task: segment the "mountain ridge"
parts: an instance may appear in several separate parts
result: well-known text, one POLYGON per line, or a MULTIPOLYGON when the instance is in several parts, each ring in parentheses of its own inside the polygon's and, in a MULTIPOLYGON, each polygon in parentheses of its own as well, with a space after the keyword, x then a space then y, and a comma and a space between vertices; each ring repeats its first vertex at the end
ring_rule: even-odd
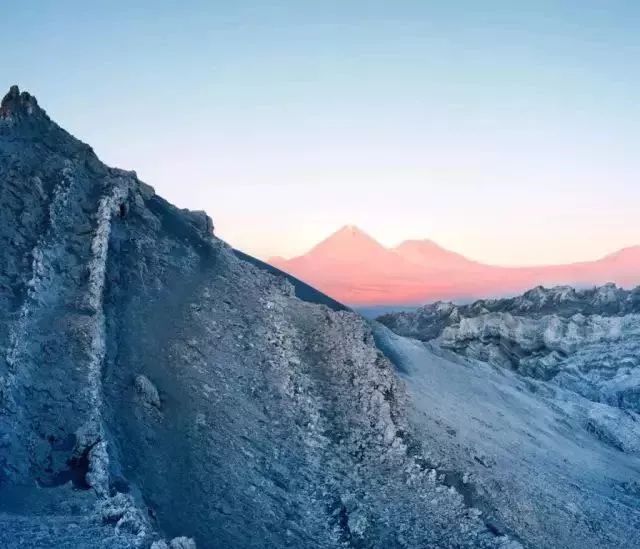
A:
POLYGON ((399 335, 437 344, 442 348, 519 372, 523 376, 550 381, 597 402, 640 413, 640 361, 637 357, 640 349, 640 286, 627 290, 609 284, 591 289, 576 290, 568 285, 550 288, 536 287, 514 298, 481 300, 465 305, 456 305, 450 302, 438 302, 420 307, 413 311, 390 313, 380 316, 377 320, 399 335))
POLYGON ((289 259, 271 257, 268 262, 318 288, 339 301, 351 306, 398 306, 418 305, 429 301, 453 299, 465 301, 487 297, 500 297, 516 294, 538 285, 552 286, 565 284, 585 287, 613 282, 628 287, 640 284, 640 245, 622 248, 596 259, 556 265, 504 266, 484 263, 446 249, 430 239, 404 241, 393 247, 385 247, 361 229, 348 225, 334 233, 306 253, 289 259), (321 257, 317 253, 318 245, 322 251, 321 257))

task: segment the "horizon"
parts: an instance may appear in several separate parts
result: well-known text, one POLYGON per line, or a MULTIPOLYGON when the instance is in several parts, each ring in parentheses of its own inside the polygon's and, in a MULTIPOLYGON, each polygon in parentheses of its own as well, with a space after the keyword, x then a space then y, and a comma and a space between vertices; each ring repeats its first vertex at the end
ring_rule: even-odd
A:
POLYGON ((176 206, 208 211, 220 236, 236 247, 260 258, 299 256, 343 223, 356 224, 388 248, 404 240, 429 238, 445 248, 487 264, 506 266, 552 265, 592 260, 640 243, 639 133, 640 113, 636 97, 640 76, 628 63, 640 53, 640 6, 625 1, 606 6, 584 1, 578 10, 551 2, 525 2, 515 10, 499 1, 479 6, 467 1, 438 6, 406 0, 390 6, 375 2, 302 6, 290 1, 252 3, 220 2, 215 8, 196 1, 190 10, 163 3, 93 5, 69 0, 60 3, 32 2, 13 6, 10 24, 5 23, 0 43, 12 55, 3 56, 0 86, 8 89, 14 82, 37 97, 50 116, 78 138, 91 144, 107 164, 134 171, 176 206))

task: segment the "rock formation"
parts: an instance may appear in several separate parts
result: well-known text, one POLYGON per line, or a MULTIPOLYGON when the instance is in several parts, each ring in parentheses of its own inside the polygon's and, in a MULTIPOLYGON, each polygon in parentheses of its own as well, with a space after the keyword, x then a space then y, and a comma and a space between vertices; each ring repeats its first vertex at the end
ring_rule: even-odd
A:
POLYGON ((523 375, 538 379, 549 380, 597 402, 601 402, 640 413, 640 288, 625 290, 610 284, 592 289, 578 290, 569 287, 535 288, 518 297, 508 299, 484 300, 461 306, 441 302, 424 306, 415 311, 383 315, 379 320, 398 334, 436 343, 442 347, 463 355, 515 370, 523 375))
POLYGON ((213 223, 206 215, 176 209, 131 173, 104 166, 91 149, 54 124, 32 96, 13 87, 0 108, 0 546, 76 548, 176 547, 487 547, 508 546, 510 539, 494 532, 465 503, 462 496, 431 478, 422 458, 421 445, 407 421, 406 394, 391 365, 375 345, 367 322, 333 302, 313 303, 320 294, 236 252, 212 234, 213 223))

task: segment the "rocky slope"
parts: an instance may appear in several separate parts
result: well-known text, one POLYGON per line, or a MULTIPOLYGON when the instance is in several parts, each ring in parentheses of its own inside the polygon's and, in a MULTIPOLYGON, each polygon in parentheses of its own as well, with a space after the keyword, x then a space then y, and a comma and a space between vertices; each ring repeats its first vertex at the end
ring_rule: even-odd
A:
POLYGON ((587 290, 576 290, 570 287, 536 288, 516 298, 496 300, 481 300, 469 305, 456 306, 450 303, 437 303, 425 306, 415 311, 384 315, 378 320, 399 334, 434 343, 459 354, 508 368, 528 377, 551 381, 596 402, 603 402, 626 410, 640 412, 640 287, 628 291, 610 284, 587 290))
POLYGON ((368 323, 333 302, 322 305, 317 293, 232 250, 212 234, 212 222, 204 213, 177 210, 131 173, 103 166, 92 150, 53 123, 31 95, 13 87, 0 106, 0 546, 8 548, 226 547, 504 547, 518 544, 497 530, 455 490, 433 476, 416 429, 410 422, 408 396, 392 365, 376 347, 368 323))
POLYGON ((427 451, 426 458, 435 470, 435 477, 456 488, 496 531, 508 531, 530 548, 638 548, 640 543, 637 533, 640 528, 640 424, 638 414, 601 403, 596 403, 551 383, 526 377, 508 369, 461 357, 436 345, 398 336, 381 325, 373 323, 374 334, 379 346, 393 361, 410 395, 409 419, 427 451))
POLYGON ((412 404, 409 415, 433 461, 476 508, 483 510, 499 527, 517 535, 531 547, 640 547, 640 508, 640 330, 640 288, 628 291, 609 285, 584 291, 566 287, 536 288, 517 298, 479 301, 469 305, 434 303, 412 312, 384 315, 373 326, 377 343, 394 362, 408 390, 412 404), (455 475, 462 470, 465 476, 461 479, 455 475))

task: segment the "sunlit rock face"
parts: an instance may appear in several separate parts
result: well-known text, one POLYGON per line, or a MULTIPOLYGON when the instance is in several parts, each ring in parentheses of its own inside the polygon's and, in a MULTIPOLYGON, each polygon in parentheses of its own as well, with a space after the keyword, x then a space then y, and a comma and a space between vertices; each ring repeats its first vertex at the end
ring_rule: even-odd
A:
POLYGON ((179 210, 159 197, 133 173, 110 168, 100 162, 91 149, 54 124, 31 96, 13 87, 0 107, 0 547, 110 548, 127 547, 184 548, 363 547, 516 547, 518 542, 493 526, 431 468, 410 416, 407 392, 392 365, 375 344, 370 327, 363 319, 311 289, 230 249, 212 233, 214 225, 206 215, 179 210))

